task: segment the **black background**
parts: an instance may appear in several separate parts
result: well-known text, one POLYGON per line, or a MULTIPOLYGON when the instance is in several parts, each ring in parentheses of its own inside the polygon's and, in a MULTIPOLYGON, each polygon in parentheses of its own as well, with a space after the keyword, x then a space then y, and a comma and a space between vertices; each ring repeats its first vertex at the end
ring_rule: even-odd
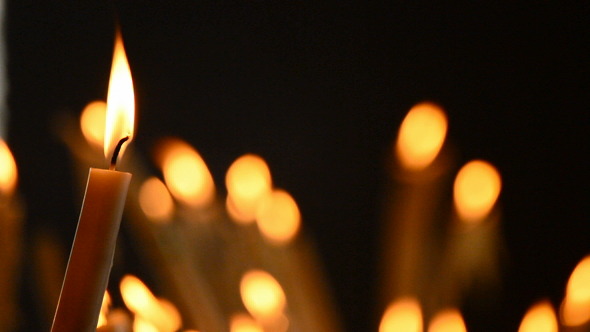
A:
POLYGON ((459 163, 481 157, 499 167, 504 185, 500 200, 503 212, 503 231, 509 255, 504 275, 504 290, 500 305, 483 314, 466 311, 467 325, 473 330, 515 330, 528 305, 545 296, 558 305, 567 279, 576 263, 590 251, 590 224, 588 198, 588 29, 589 7, 551 2, 491 2, 463 3, 396 1, 323 3, 314 1, 60 1, 48 2, 21 0, 8 2, 7 30, 10 89, 9 140, 20 168, 20 189, 27 206, 27 230, 46 227, 59 231, 68 246, 73 236, 80 202, 75 199, 68 153, 51 131, 51 124, 59 112, 78 114, 88 101, 106 97, 116 15, 120 23, 135 83, 138 118, 136 147, 147 154, 156 138, 175 134, 196 146, 208 164, 221 191, 225 171, 234 159, 246 152, 258 153, 268 161, 276 185, 290 191, 301 208, 307 232, 315 239, 346 326, 349 331, 365 331, 376 328, 381 312, 376 303, 379 218, 386 174, 386 157, 402 117, 413 104, 423 100, 434 100, 445 107, 450 121, 449 140, 457 147, 459 163))

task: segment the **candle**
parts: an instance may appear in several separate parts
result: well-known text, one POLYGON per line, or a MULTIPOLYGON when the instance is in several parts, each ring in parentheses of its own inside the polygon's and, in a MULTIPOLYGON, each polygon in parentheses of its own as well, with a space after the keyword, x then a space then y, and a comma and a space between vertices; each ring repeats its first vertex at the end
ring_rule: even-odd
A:
POLYGON ((420 303, 414 297, 402 297, 389 304, 384 313, 379 326, 379 332, 395 332, 399 331, 416 332, 423 332, 423 317, 420 303))
POLYGON ((552 305, 548 300, 543 300, 533 305, 529 310, 528 310, 523 319, 517 332, 558 332, 558 327, 556 315, 552 305))
POLYGON ((565 296, 561 305, 560 312, 560 318, 564 331, 590 331, 590 254, 579 262, 573 271, 567 283, 565 296))
POLYGON ((119 172, 115 170, 118 156, 123 154, 125 147, 133 137, 134 105, 134 97, 130 71, 120 34, 115 44, 107 102, 107 107, 104 152, 111 165, 108 170, 91 168, 89 174, 84 200, 61 292, 51 331, 94 331, 96 327, 102 299, 109 277, 118 232, 128 189, 131 178, 131 173, 119 172))
POLYGON ((435 314, 430 323, 428 327, 428 332, 465 332, 467 331, 462 315, 458 309, 451 308, 442 310, 435 314))

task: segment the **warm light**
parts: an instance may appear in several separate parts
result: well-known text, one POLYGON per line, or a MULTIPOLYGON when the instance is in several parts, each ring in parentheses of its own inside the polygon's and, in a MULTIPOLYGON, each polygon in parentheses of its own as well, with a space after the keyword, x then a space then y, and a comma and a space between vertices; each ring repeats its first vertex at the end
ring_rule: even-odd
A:
POLYGON ((568 282, 566 290, 566 295, 561 310, 561 318, 564 324, 568 326, 578 326, 590 321, 590 254, 580 261, 572 273, 568 282))
POLYGON ((272 182, 269 168, 263 159, 258 156, 251 154, 247 154, 235 160, 228 170, 226 176, 226 185, 229 197, 233 206, 242 219, 249 222, 254 220, 257 206, 261 198, 271 190, 272 182))
POLYGON ((246 314, 234 314, 230 319, 230 332, 263 332, 263 329, 253 318, 246 314))
POLYGON ((15 161, 11 152, 8 146, 4 140, 0 139, 0 195, 8 195, 14 192, 16 186, 17 180, 17 169, 15 161))
POLYGON ((166 222, 170 220, 174 211, 174 204, 169 192, 165 185, 157 177, 150 177, 141 185, 139 192, 139 203, 142 210, 151 220, 158 222, 166 222))
POLYGON ((456 210, 463 221, 470 222, 476 222, 488 215, 495 203, 499 195, 501 188, 501 179, 497 170, 490 164, 481 160, 474 160, 463 166, 457 175, 454 184, 454 199, 456 210))
POLYGON ((518 332, 558 332, 558 325, 554 309, 549 301, 544 300, 533 305, 526 313, 520 325, 518 332))
POLYGON ((102 149, 104 145, 104 137, 106 113, 107 104, 103 101, 93 101, 86 106, 82 112, 80 119, 80 127, 83 135, 88 142, 94 147, 102 149))
POLYGON ((249 312, 254 316, 260 319, 266 319, 270 317, 275 317, 280 315, 285 307, 286 301, 285 295, 279 283, 269 273, 259 270, 250 270, 242 277, 240 285, 240 290, 242 301, 249 312))
POLYGON ((187 205, 195 207, 202 207, 212 202, 215 192, 213 180, 208 168, 204 161, 196 150, 192 148, 189 144, 177 139, 166 139, 160 143, 156 152, 157 156, 156 158, 162 169, 164 179, 172 195, 178 200, 187 205))
POLYGON ((259 228, 263 236, 270 241, 276 244, 283 244, 292 240, 299 230, 301 221, 299 210, 295 201, 288 193, 282 190, 274 190, 262 198, 256 212, 256 220, 259 228))
POLYGON ((438 106, 434 104, 425 102, 415 105, 406 116, 401 124, 397 140, 396 149, 397 156, 404 167, 413 170, 419 170, 428 166, 436 157, 440 151, 445 140, 447 129, 447 119, 443 110, 438 106))
POLYGON ((108 90, 104 145, 104 152, 108 161, 110 161, 116 146, 122 138, 129 137, 129 140, 122 146, 119 157, 123 154, 124 150, 133 137, 134 129, 135 106, 133 86, 130 69, 125 52, 122 39, 120 33, 118 33, 116 39, 113 56, 113 60, 108 90))
POLYGON ((135 317, 135 319, 133 323, 133 332, 160 332, 158 328, 147 320, 141 317, 135 317))
POLYGON ((420 306, 417 300, 413 298, 403 298, 394 302, 388 306, 384 314, 379 327, 379 332, 421 332, 423 328, 422 315, 420 306))
POLYGON ((103 326, 107 324, 107 316, 109 312, 109 307, 111 303, 111 299, 109 294, 108 291, 105 291, 102 302, 98 320, 97 327, 99 327, 103 326))
POLYGON ((441 311, 435 315, 430 323, 428 328, 428 332, 466 332, 467 330, 464 321, 460 312, 456 309, 447 309, 442 311, 441 311))

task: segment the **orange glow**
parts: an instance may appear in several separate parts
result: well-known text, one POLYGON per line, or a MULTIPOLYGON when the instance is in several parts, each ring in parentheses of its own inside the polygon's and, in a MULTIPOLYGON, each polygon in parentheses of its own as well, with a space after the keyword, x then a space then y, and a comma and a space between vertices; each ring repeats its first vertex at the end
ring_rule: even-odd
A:
POLYGON ((432 319, 430 323, 428 328, 428 332, 466 332, 467 330, 464 321, 460 312, 456 309, 447 309, 437 313, 432 319))
POLYGON ((153 324, 147 320, 142 317, 135 317, 133 324, 133 332, 160 332, 158 328, 153 324))
POLYGON ((268 273, 260 270, 250 270, 242 277, 240 285, 240 292, 242 300, 247 310, 255 317, 262 319, 266 319, 279 316, 282 312, 286 304, 286 299, 282 288, 275 278, 268 273))
POLYGON ((497 170, 490 163, 480 160, 475 160, 468 163, 461 168, 456 177, 454 184, 454 201, 456 210, 463 221, 468 222, 476 222, 484 218, 489 214, 495 203, 499 195, 501 188, 501 179, 497 170))
POLYGON ((102 302, 98 320, 97 327, 99 327, 103 326, 107 324, 107 316, 109 312, 109 308, 111 303, 111 299, 109 294, 108 291, 105 291, 102 302))
POLYGON ((420 308, 420 303, 414 298, 402 298, 390 304, 385 311, 381 320, 381 324, 379 324, 379 332, 422 332, 422 311, 420 308))
POLYGON ((545 300, 537 303, 530 307, 523 319, 520 325, 518 332, 558 332, 558 324, 554 309, 549 301, 545 300))
POLYGON ((568 281, 566 289, 566 295, 561 308, 561 319, 566 326, 576 326, 584 324, 590 321, 590 255, 581 260, 573 271, 568 281))
POLYGON ((135 107, 133 86, 130 69, 125 52, 122 39, 118 32, 115 43, 111 73, 108 90, 104 143, 104 150, 105 156, 109 162, 115 149, 121 139, 129 136, 129 139, 122 147, 118 157, 122 156, 126 147, 133 138, 134 130, 135 107))
POLYGON ((207 166, 202 158, 197 151, 188 144, 178 139, 166 139, 160 143, 157 153, 157 161, 162 169, 164 179, 170 191, 174 198, 186 205, 198 208, 205 206, 212 202, 215 194, 214 182, 207 166))
POLYGON ((387 308, 382 318, 379 328, 379 332, 421 332, 423 329, 422 315, 420 305, 415 298, 401 298, 390 304, 387 308))
POLYGON ((174 204, 172 198, 165 185, 157 177, 150 177, 141 185, 139 193, 139 203, 142 210, 151 220, 158 222, 169 222, 174 211, 174 204))
POLYGON ((403 167, 415 171, 425 168, 432 163, 442 148, 447 132, 447 119, 443 110, 438 106, 431 103, 426 102, 418 104, 411 108, 401 124, 398 135, 396 147, 396 154, 403 167))
POLYGON ((242 219, 249 222, 254 221, 257 206, 263 196, 271 190, 272 183, 271 178, 270 171, 266 163, 261 157, 251 154, 247 154, 235 160, 228 170, 226 176, 226 185, 230 199, 236 212, 240 215, 242 219))
POLYGON ((246 314, 242 313, 243 314, 237 314, 233 315, 230 319, 230 332, 263 332, 263 328, 250 316, 246 314))
POLYGON ((99 149, 102 149, 104 145, 104 135, 107 104, 103 101, 93 101, 86 106, 82 112, 80 119, 80 127, 83 135, 89 144, 99 149))
POLYGON ((9 195, 13 193, 15 189, 17 182, 18 177, 16 164, 12 154, 8 146, 4 140, 0 139, 0 195, 9 195))
POLYGON ((261 200, 257 210, 256 217, 257 224, 263 236, 268 240, 277 245, 284 244, 292 240, 299 230, 301 222, 300 212, 294 199, 286 192, 282 190, 273 190, 272 192, 264 196, 261 200))

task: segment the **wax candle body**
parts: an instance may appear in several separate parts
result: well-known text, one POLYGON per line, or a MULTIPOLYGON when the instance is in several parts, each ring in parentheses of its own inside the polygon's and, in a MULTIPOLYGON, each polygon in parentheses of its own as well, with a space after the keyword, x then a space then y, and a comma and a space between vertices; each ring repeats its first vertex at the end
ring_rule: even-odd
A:
POLYGON ((90 168, 84 200, 73 245, 52 328, 54 332, 64 332, 95 331, 102 300, 112 264, 116 241, 126 197, 131 177, 130 173, 90 168))

